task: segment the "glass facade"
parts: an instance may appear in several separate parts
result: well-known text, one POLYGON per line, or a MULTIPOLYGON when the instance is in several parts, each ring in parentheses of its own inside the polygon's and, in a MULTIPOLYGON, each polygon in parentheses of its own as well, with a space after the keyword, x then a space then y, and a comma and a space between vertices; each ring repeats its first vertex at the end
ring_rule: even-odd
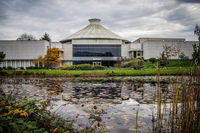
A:
POLYGON ((121 58, 121 45, 73 45, 73 57, 115 57, 120 56, 121 58))
MULTIPOLYGON (((114 66, 115 63, 116 65, 116 61, 101 61, 101 65, 106 66, 114 66)), ((73 65, 86 64, 93 64, 93 61, 73 61, 73 65)))
POLYGON ((99 64, 105 66, 114 66, 114 65, 116 62, 116 57, 121 57, 121 45, 107 45, 103 44, 105 45, 73 45, 73 56, 74 60, 75 58, 77 59, 73 61, 73 65, 84 64, 92 64, 94 65, 99 64), (97 59, 100 58, 98 61, 93 58, 98 57, 97 59), (92 58, 88 60, 89 57, 93 57, 92 58))

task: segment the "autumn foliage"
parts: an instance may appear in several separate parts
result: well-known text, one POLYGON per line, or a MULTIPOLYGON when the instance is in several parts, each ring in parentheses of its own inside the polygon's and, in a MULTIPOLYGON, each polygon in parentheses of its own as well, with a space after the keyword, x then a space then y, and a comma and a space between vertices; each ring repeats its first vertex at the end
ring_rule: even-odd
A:
POLYGON ((59 63, 63 61, 59 59, 61 57, 60 54, 59 48, 50 48, 49 50, 48 48, 48 53, 49 54, 45 55, 44 59, 45 58, 46 61, 48 56, 48 60, 49 64, 55 63, 59 63))

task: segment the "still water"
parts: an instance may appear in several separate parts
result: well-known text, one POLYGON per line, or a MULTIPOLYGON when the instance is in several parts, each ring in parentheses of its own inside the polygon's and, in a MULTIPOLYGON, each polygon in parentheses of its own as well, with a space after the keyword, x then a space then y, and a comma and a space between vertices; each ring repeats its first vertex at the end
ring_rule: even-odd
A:
MULTIPOLYGON (((100 132, 104 130, 107 132, 115 133, 128 132, 136 132, 136 117, 138 118, 137 123, 138 127, 137 132, 152 132, 152 114, 156 115, 157 110, 156 109, 157 86, 156 84, 136 82, 132 83, 128 82, 124 82, 112 80, 104 81, 96 83, 86 83, 71 82, 65 79, 42 79, 34 78, 28 79, 22 78, 20 79, 2 79, 1 82, 2 90, 0 90, 2 95, 7 95, 11 93, 18 100, 32 99, 40 102, 44 101, 50 103, 49 108, 53 114, 54 112, 62 117, 73 121, 74 128, 79 131, 83 130, 87 128, 91 129, 96 127, 96 130, 92 132, 100 132)), ((170 102, 169 87, 167 84, 161 84, 161 90, 162 101, 165 101, 166 103, 170 102)))

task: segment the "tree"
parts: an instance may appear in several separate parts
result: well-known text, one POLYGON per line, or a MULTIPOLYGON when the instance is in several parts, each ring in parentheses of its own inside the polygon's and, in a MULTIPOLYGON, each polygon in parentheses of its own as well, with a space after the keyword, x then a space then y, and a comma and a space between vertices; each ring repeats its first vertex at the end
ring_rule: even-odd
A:
POLYGON ((165 54, 167 59, 171 58, 171 56, 177 56, 177 52, 176 48, 170 45, 165 44, 163 47, 164 51, 165 54))
POLYGON ((200 29, 199 25, 196 25, 195 27, 194 34, 198 36, 199 43, 198 41, 199 45, 197 44, 193 44, 193 53, 192 54, 193 60, 198 60, 196 61, 200 62, 200 29))
POLYGON ((169 59, 173 56, 177 56, 177 52, 176 47, 171 46, 173 45, 167 45, 166 43, 163 47, 163 52, 161 54, 161 58, 160 62, 161 66, 167 66, 168 64, 168 59, 169 59))
POLYGON ((23 33, 25 34, 21 34, 19 38, 27 38, 31 40, 36 40, 36 38, 31 34, 23 33))
POLYGON ((35 66, 40 67, 42 67, 44 63, 45 65, 46 61, 45 63, 46 60, 41 56, 40 56, 36 59, 34 59, 34 62, 35 66))
POLYGON ((181 53, 179 56, 180 59, 183 60, 189 60, 189 57, 187 56, 182 52, 181 53))
POLYGON ((43 38, 42 36, 40 40, 45 40, 49 42, 51 41, 51 39, 49 35, 50 34, 45 33, 43 36, 43 38))
MULTIPOLYGON (((4 51, 0 52, 0 63, 1 65, 1 61, 2 63, 4 59, 6 54, 5 54, 2 52, 4 51)), ((2 71, 2 68, 0 68, 0 71, 2 71)))
POLYGON ((46 56, 45 54, 45 61, 46 59, 50 66, 52 63, 59 63, 63 61, 59 59, 61 57, 60 54, 59 48, 49 48, 47 54, 46 56))
POLYGON ((5 54, 2 52, 4 51, 0 52, 0 63, 3 62, 4 59, 6 54, 5 54))

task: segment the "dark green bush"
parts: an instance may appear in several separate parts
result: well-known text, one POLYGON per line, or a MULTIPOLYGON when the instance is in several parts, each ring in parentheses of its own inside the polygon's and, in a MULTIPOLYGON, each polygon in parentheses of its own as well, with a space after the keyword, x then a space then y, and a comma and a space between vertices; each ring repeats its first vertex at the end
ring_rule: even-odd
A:
POLYGON ((0 67, 0 71, 4 70, 2 69, 4 68, 0 67))
POLYGON ((37 68, 39 69, 43 69, 45 68, 41 66, 39 67, 37 68))
POLYGON ((25 67, 21 67, 19 68, 23 70, 24 68, 25 67))
POLYGON ((105 68, 105 66, 98 65, 94 65, 91 67, 95 70, 104 70, 105 68))
POLYGON ((156 58, 150 58, 149 61, 153 63, 155 63, 157 61, 156 58))
POLYGON ((28 66, 30 67, 26 67, 26 69, 33 69, 35 67, 32 66, 28 66))
POLYGON ((13 69, 10 65, 9 67, 8 65, 7 70, 13 70, 13 69))
POLYGON ((48 103, 44 102, 40 103, 40 105, 33 100, 28 100, 20 102, 16 102, 15 100, 9 98, 1 97, 0 100, 0 132, 5 133, 9 132, 16 133, 21 132, 19 133, 32 132, 36 133, 49 132, 69 132, 73 132, 72 125, 71 123, 67 124, 69 121, 61 119, 60 117, 56 116, 52 116, 49 110, 46 109, 48 103))
POLYGON ((40 67, 36 66, 32 69, 38 69, 40 67))
POLYGON ((81 70, 91 70, 92 69, 92 65, 88 64, 81 64, 77 66, 79 67, 78 68, 81 70))

